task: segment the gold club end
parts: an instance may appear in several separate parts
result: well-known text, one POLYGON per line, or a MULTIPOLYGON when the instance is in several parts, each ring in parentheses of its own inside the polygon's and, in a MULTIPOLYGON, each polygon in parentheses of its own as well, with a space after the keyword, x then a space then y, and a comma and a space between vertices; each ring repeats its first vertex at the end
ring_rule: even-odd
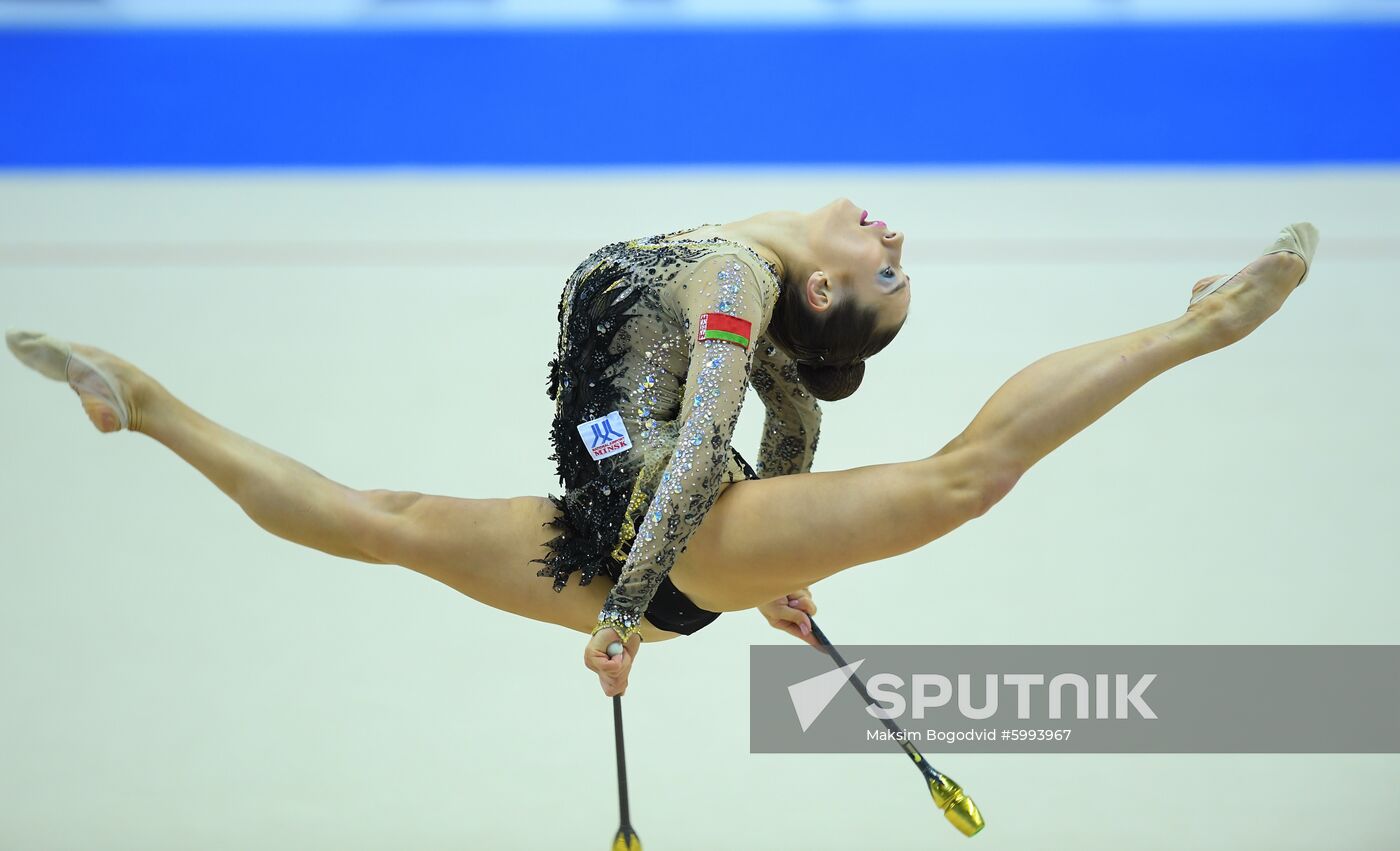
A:
POLYGON ((972 799, 965 796, 944 812, 946 817, 963 835, 970 837, 976 834, 985 826, 985 822, 972 799))
POLYGON ((930 790, 935 803, 944 813, 947 819, 965 836, 973 836, 985 826, 985 822, 973 800, 965 794, 957 783, 945 775, 941 775, 936 779, 929 780, 930 790))

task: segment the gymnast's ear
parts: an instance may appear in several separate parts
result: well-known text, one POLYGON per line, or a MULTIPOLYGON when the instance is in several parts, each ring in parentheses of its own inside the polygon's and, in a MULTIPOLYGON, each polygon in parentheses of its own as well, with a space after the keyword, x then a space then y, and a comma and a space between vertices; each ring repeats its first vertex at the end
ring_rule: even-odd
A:
POLYGON ((819 270, 813 272, 809 277, 803 288, 806 303, 811 309, 819 312, 827 310, 832 306, 832 290, 830 278, 825 272, 819 270))

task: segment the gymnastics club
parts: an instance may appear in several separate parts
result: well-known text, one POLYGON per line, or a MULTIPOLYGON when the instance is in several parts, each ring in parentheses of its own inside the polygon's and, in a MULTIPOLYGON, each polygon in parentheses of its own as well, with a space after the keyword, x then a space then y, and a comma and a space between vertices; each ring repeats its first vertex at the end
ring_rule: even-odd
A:
MULTIPOLYGON (((642 851, 641 841, 630 824, 626 777, 622 719, 621 695, 614 695, 613 700, 613 709, 620 808, 620 826, 611 847, 611 851, 642 851)), ((622 654, 624 650, 622 643, 614 642, 607 646, 607 653, 610 659, 622 654)))
MULTIPOLYGON (((964 835, 970 837, 979 832, 986 824, 974 802, 953 779, 935 770, 908 740, 907 735, 890 719, 880 712, 879 717, 885 727, 895 734, 894 738, 924 775, 934 802, 943 812, 948 820, 964 835)), ((822 646, 824 652, 833 658, 838 668, 846 668, 846 662, 818 627, 814 620, 809 619, 812 632, 822 646)), ((876 706, 874 699, 870 696, 863 682, 852 671, 848 673, 849 681, 866 703, 872 707, 876 706)))

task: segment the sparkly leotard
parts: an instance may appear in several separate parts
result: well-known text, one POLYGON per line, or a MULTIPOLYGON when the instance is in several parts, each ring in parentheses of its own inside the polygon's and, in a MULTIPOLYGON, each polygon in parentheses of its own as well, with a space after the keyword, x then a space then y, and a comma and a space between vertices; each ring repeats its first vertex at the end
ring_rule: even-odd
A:
POLYGON ((686 239, 699 228, 606 245, 581 263, 566 282, 559 306, 560 335, 556 357, 550 364, 548 394, 557 403, 551 436, 564 495, 551 498, 561 513, 552 524, 559 531, 538 575, 553 577, 558 592, 575 570, 585 585, 601 571, 615 579, 598 620, 627 638, 644 616, 659 628, 691 634, 719 615, 694 606, 665 576, 718 496, 724 482, 809 471, 817 443, 821 411, 815 399, 803 389, 794 364, 763 335, 782 290, 775 269, 745 245, 719 238, 686 239), (746 389, 751 383, 766 407, 757 474, 730 443, 746 389), (601 419, 617 411, 631 447, 595 460, 599 436, 610 439, 619 433, 601 419), (713 332, 705 340, 705 323, 751 323, 751 337, 713 332))

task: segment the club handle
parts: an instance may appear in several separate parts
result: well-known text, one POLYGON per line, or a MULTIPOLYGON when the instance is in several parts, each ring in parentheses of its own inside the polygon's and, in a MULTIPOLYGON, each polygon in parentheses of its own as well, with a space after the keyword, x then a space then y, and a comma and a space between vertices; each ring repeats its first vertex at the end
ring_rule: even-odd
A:
MULTIPOLYGON (((944 812, 946 818, 964 835, 970 837, 979 832, 986 824, 976 805, 955 781, 933 769, 916 749, 901 736, 901 746, 923 772, 936 805, 944 812)), ((812 619, 811 624, 812 632, 819 642, 821 650, 831 657, 838 667, 846 667, 846 661, 812 619)), ((847 680, 868 705, 875 705, 864 684, 855 674, 851 673, 847 680)), ((887 728, 899 733, 899 728, 892 720, 882 717, 882 721, 887 728)))

